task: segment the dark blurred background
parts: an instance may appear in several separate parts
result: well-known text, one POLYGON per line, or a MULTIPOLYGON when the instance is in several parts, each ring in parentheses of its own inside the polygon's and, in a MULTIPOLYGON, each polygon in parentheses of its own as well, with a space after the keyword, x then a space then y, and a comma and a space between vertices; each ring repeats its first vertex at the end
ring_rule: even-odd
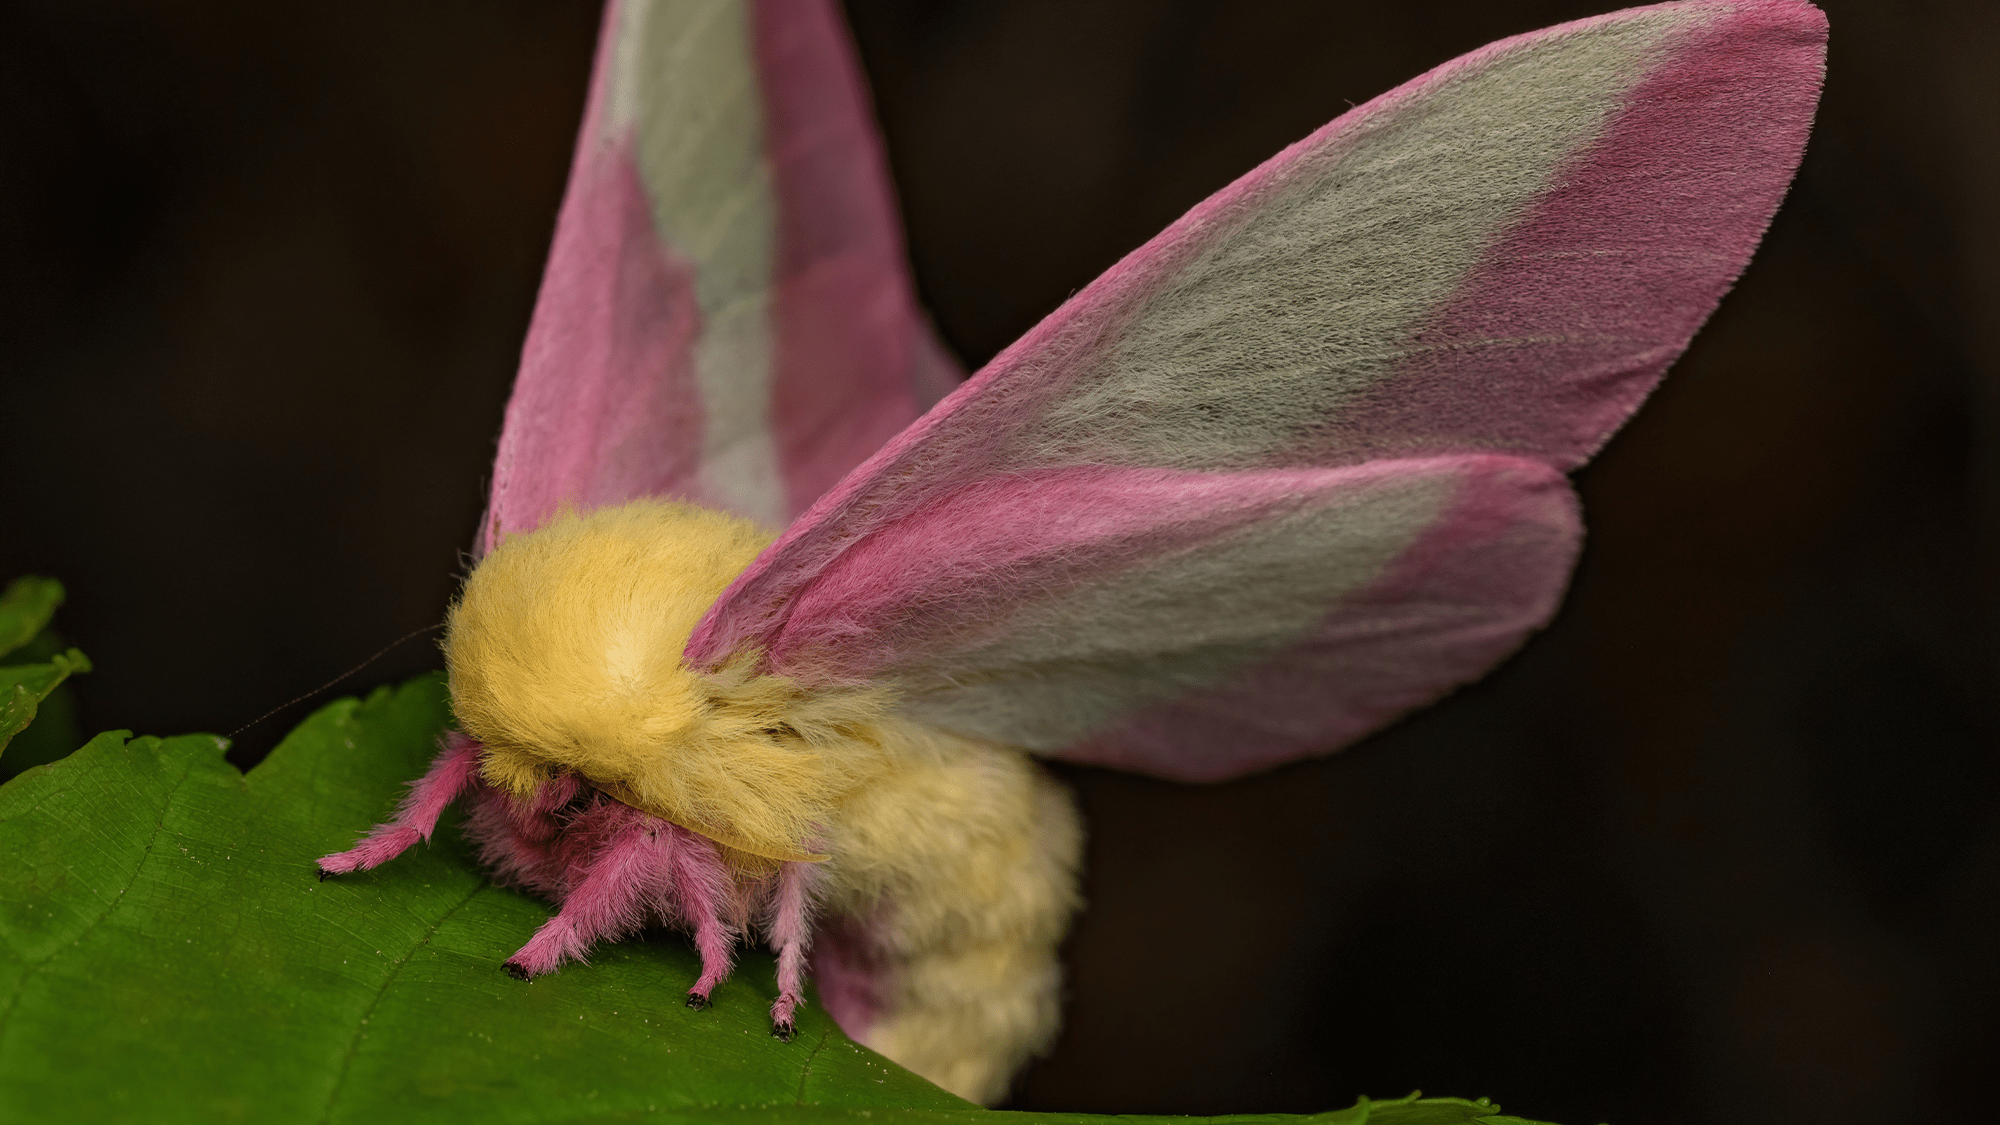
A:
MULTIPOLYGON (((1930 1122, 1981 1118, 2000 1059, 2000 711, 1994 697, 2000 537, 2000 7, 1987 0, 1826 0, 1834 35, 1827 97, 1803 175, 1744 281, 1639 418, 1579 477, 1592 539, 1556 625, 1489 679, 1337 757, 1210 789, 1069 768, 1091 824, 1089 907, 1069 946, 1072 996, 1064 1038, 1020 1083, 1014 1108, 1171 1112, 1315 1111, 1422 1086, 1568 1124, 1930 1122)), ((74 687, 85 728, 229 731, 441 615, 481 510, 484 477, 566 172, 597 21, 593 0, 338 4, 23 0, 0 14, 0 577, 47 572, 70 586, 60 626, 98 665, 74 687)), ((973 367, 1189 205, 1348 106, 1493 38, 1604 10, 1603 0, 1354 0, 1344 3, 854 1, 848 6, 886 130, 920 287, 948 339, 973 367)), ((400 647, 342 690, 357 690, 437 665, 430 637, 400 647)), ((243 733, 234 756, 248 765, 322 696, 243 733)))

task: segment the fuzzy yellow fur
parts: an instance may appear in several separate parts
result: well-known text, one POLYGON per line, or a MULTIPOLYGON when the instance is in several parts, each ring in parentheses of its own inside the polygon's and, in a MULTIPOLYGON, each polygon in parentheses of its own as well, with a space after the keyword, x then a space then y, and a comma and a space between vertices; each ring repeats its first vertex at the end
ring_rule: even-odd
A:
POLYGON ((1045 1044, 1057 1025, 1058 943, 1074 910, 1080 829, 1067 795, 1018 751, 950 735, 905 719, 885 688, 806 689, 782 677, 756 674, 747 658, 710 673, 685 668, 680 657, 693 625, 770 539, 749 521, 687 505, 642 501, 583 514, 564 513, 533 533, 511 537, 479 563, 452 612, 446 646, 454 706, 463 729, 486 745, 481 772, 493 784, 525 795, 560 768, 575 771, 616 798, 715 838, 747 878, 770 859, 826 859, 826 911, 863 921, 871 956, 885 967, 883 1009, 863 1040, 889 1057, 967 1098, 994 1101, 1025 1057, 1045 1044))
POLYGON ((927 752, 907 758, 842 804, 834 824, 828 907, 832 913, 868 920, 875 954, 887 967, 884 1011, 862 1042, 968 1100, 990 1103, 1003 1096, 1016 1069, 1051 1040, 1059 1021, 1060 967, 1056 949, 1078 904, 1076 884, 1083 833, 1068 793, 1021 752, 911 726, 906 743, 927 752))
POLYGON ((747 661, 707 674, 685 668, 679 658, 688 636, 707 608, 770 538, 746 520, 687 505, 642 501, 580 515, 566 512, 535 532, 508 538, 475 568, 450 616, 446 647, 454 709, 463 728, 487 747, 482 773, 497 786, 525 795, 558 768, 571 769, 639 806, 750 854, 799 859, 818 851, 808 838, 841 796, 885 769, 887 755, 874 726, 892 702, 887 692, 863 690, 805 693, 783 678, 752 674, 747 661))

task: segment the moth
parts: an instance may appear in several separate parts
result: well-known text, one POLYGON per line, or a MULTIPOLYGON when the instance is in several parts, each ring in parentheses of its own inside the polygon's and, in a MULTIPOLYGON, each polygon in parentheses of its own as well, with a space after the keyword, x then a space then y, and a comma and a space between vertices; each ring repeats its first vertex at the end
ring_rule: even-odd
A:
POLYGON ((1247 173, 1126 257, 963 383, 916 303, 860 72, 831 3, 814 0, 612 0, 606 17, 573 171, 499 445, 486 521, 445 644, 458 729, 388 824, 319 864, 322 877, 374 867, 428 836, 454 800, 492 875, 560 905, 505 968, 530 979, 649 923, 688 928, 702 960, 688 1003, 705 1007, 742 936, 762 931, 778 954, 774 1031, 789 1038, 807 979, 847 1033, 960 1095, 989 1102, 1057 1026, 1058 944, 1076 907, 1081 828, 1069 797, 1033 764, 1035 755, 1214 782, 1338 748, 1490 669, 1554 613, 1581 542, 1577 501, 1567 479, 1637 407, 1745 266, 1799 162, 1823 73, 1824 18, 1803 0, 1692 0, 1621 11, 1490 44, 1351 111, 1247 173))

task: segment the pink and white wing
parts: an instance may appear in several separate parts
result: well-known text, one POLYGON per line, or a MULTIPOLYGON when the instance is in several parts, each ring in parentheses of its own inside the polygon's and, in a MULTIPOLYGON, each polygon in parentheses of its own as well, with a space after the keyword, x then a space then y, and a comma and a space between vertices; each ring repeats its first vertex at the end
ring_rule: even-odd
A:
POLYGON ((614 0, 608 5, 569 184, 500 442, 480 549, 541 523, 564 503, 585 509, 650 495, 686 499, 781 526, 956 384, 956 371, 914 302, 891 189, 858 66, 836 10, 827 0, 614 0))
POLYGON ((1567 471, 1584 462, 1635 409, 1745 265, 1797 167, 1823 73, 1824 17, 1801 0, 1694 0, 1622 11, 1499 42, 1450 63, 1338 119, 1218 193, 1082 291, 823 498, 724 595, 690 640, 688 658, 707 665, 753 650, 774 670, 817 683, 882 679, 902 686, 909 707, 948 728, 1058 755, 1188 779, 1219 779, 1340 745, 1482 673, 1554 613, 1581 537, 1567 471))

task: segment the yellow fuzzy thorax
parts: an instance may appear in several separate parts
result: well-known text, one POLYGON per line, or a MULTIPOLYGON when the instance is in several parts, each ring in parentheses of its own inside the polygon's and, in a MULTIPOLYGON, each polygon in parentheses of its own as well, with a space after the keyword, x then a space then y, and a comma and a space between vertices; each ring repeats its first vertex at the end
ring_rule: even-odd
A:
POLYGON ((712 837, 732 850, 772 859, 812 859, 820 827, 843 797, 886 768, 890 698, 880 689, 809 691, 783 677, 756 673, 747 655, 713 671, 689 669, 681 657, 694 625, 771 538, 747 520, 685 504, 638 501, 585 514, 563 512, 538 530, 508 538, 476 566, 451 613, 445 645, 454 709, 462 728, 486 747, 481 771, 488 782, 524 797, 559 770, 570 770, 618 799, 712 837))

